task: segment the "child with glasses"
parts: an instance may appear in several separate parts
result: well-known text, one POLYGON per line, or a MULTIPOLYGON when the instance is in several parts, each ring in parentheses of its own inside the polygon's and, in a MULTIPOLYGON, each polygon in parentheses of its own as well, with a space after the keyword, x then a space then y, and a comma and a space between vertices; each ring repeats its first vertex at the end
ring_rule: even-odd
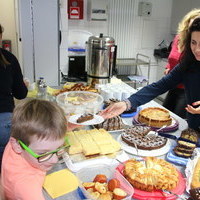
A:
POLYGON ((65 151, 67 146, 65 136, 67 126, 66 118, 61 108, 54 103, 42 100, 34 100, 25 101, 17 106, 14 111, 13 115, 11 133, 11 137, 7 145, 3 156, 2 171, 2 185, 7 199, 12 200, 20 199, 21 200, 43 200, 45 199, 42 193, 42 186, 47 171, 51 169, 54 164, 58 162, 58 157, 65 151))

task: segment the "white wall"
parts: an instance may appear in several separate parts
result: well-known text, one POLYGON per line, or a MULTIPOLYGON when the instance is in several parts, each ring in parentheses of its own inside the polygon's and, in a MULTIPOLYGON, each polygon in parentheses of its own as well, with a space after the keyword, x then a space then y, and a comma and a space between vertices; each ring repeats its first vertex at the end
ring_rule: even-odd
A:
MULTIPOLYGON (((172 4, 173 0, 145 0, 152 3, 152 15, 149 17, 144 17, 138 16, 138 3, 143 0, 108 0, 108 5, 110 12, 109 18, 114 18, 118 15, 118 19, 123 19, 126 15, 128 11, 131 12, 132 10, 132 16, 130 25, 127 31, 130 37, 126 43, 123 41, 119 41, 117 36, 118 32, 115 27, 120 27, 119 25, 120 21, 115 20, 116 22, 113 27, 114 27, 113 32, 110 31, 109 22, 101 21, 88 21, 87 4, 87 0, 84 1, 84 20, 69 20, 67 23, 67 0, 60 0, 61 4, 61 11, 60 15, 62 20, 60 25, 62 33, 62 42, 60 48, 60 67, 63 72, 67 72, 68 59, 67 48, 67 41, 68 29, 70 30, 75 29, 86 30, 90 32, 95 35, 99 35, 99 33, 105 33, 103 35, 116 36, 116 44, 118 44, 118 57, 135 57, 137 53, 141 53, 150 56, 152 62, 152 66, 156 66, 157 62, 154 58, 153 54, 153 50, 158 47, 158 45, 164 38, 169 44, 173 37, 170 33, 170 22, 171 18, 172 4), (127 3, 128 1, 130 4, 129 8, 123 9, 127 3), (116 1, 120 2, 118 6, 114 8, 116 1), (125 53, 125 47, 127 50, 125 53)), ((14 0, 0 0, 0 23, 4 26, 5 30, 3 37, 3 39, 11 39, 13 47, 13 52, 17 57, 16 38, 14 6, 14 0)), ((151 72, 152 81, 154 79, 154 72, 151 72)), ((155 67, 152 67, 153 71, 156 71, 155 67)))
POLYGON ((149 56, 151 59, 150 83, 156 81, 156 73, 158 66, 157 60, 153 56, 154 49, 158 48, 158 44, 163 40, 169 45, 173 38, 173 35, 171 35, 171 18, 172 6, 173 0, 145 0, 152 3, 152 14, 148 17, 138 16, 138 5, 141 0, 107 0, 109 13, 107 22, 88 21, 87 16, 87 0, 85 0, 84 13, 84 20, 69 20, 69 29, 83 29, 92 32, 95 36, 102 32, 110 36, 114 37, 115 41, 118 46, 117 55, 118 58, 135 58, 137 53, 140 53, 149 56))
POLYGON ((12 51, 14 55, 18 57, 17 49, 16 34, 15 17, 14 0, 0 0, 0 24, 4 27, 3 40, 11 40, 12 44, 12 51))
POLYGON ((95 35, 99 35, 99 33, 109 34, 109 36, 115 36, 116 42, 118 45, 118 57, 136 57, 136 53, 141 53, 150 56, 152 61, 154 62, 153 49, 158 48, 158 44, 164 39, 169 44, 173 38, 170 32, 170 28, 172 5, 172 0, 145 0, 152 3, 152 14, 150 17, 146 17, 138 16, 138 3, 142 0, 107 0, 109 9, 109 18, 107 22, 88 21, 87 16, 87 0, 84 0, 84 20, 69 20, 69 29, 75 29, 86 30, 91 32, 95 35), (123 38, 119 37, 119 31, 124 31, 124 36, 123 38), (124 39, 127 38, 126 45, 124 39), (110 21, 111 21, 116 24, 111 24, 110 21), (124 29, 127 27, 128 25, 129 29, 124 29), (124 48, 128 48, 127 50, 124 48))

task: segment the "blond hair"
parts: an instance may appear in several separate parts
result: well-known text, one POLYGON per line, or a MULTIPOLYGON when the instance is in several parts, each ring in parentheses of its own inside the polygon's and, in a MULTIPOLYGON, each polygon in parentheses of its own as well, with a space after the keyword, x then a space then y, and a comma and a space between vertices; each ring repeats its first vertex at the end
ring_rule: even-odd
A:
POLYGON ((189 29, 190 23, 191 25, 191 20, 194 20, 195 18, 200 16, 200 9, 194 8, 196 9, 193 9, 185 15, 181 21, 178 26, 177 34, 179 35, 179 39, 178 46, 180 52, 183 52, 185 44, 186 37, 189 29))
POLYGON ((49 138, 53 140, 64 138, 66 132, 67 124, 65 115, 63 111, 56 103, 43 100, 33 99, 31 100, 26 100, 16 106, 13 113, 11 133, 11 136, 18 140, 22 140, 26 145, 29 145, 31 141, 31 136, 35 136, 39 139, 49 139, 49 138))

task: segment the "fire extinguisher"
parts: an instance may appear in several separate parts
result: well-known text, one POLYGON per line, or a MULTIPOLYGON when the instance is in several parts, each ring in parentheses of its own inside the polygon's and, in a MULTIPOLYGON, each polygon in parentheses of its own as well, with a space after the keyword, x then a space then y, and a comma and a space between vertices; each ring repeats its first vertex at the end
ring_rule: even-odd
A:
POLYGON ((11 52, 12 48, 11 50, 11 40, 2 40, 2 48, 10 52, 11 52))

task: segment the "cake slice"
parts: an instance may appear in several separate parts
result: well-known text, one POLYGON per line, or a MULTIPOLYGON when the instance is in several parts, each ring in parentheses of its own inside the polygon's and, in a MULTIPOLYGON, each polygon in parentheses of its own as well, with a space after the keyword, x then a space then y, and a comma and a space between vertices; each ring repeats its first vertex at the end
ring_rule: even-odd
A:
POLYGON ((82 115, 77 119, 77 123, 82 123, 86 121, 92 120, 94 117, 94 115, 90 114, 84 114, 82 115))
POLYGON ((198 140, 198 132, 190 128, 183 130, 181 134, 180 138, 183 138, 188 140, 192 142, 197 142, 198 140))
POLYGON ((191 200, 200 200, 200 188, 193 188, 195 189, 191 189, 189 190, 191 198, 193 199, 191 200))
POLYGON ((81 144, 73 132, 68 132, 67 135, 70 143, 69 152, 70 155, 81 153, 82 153, 83 149, 81 144))

